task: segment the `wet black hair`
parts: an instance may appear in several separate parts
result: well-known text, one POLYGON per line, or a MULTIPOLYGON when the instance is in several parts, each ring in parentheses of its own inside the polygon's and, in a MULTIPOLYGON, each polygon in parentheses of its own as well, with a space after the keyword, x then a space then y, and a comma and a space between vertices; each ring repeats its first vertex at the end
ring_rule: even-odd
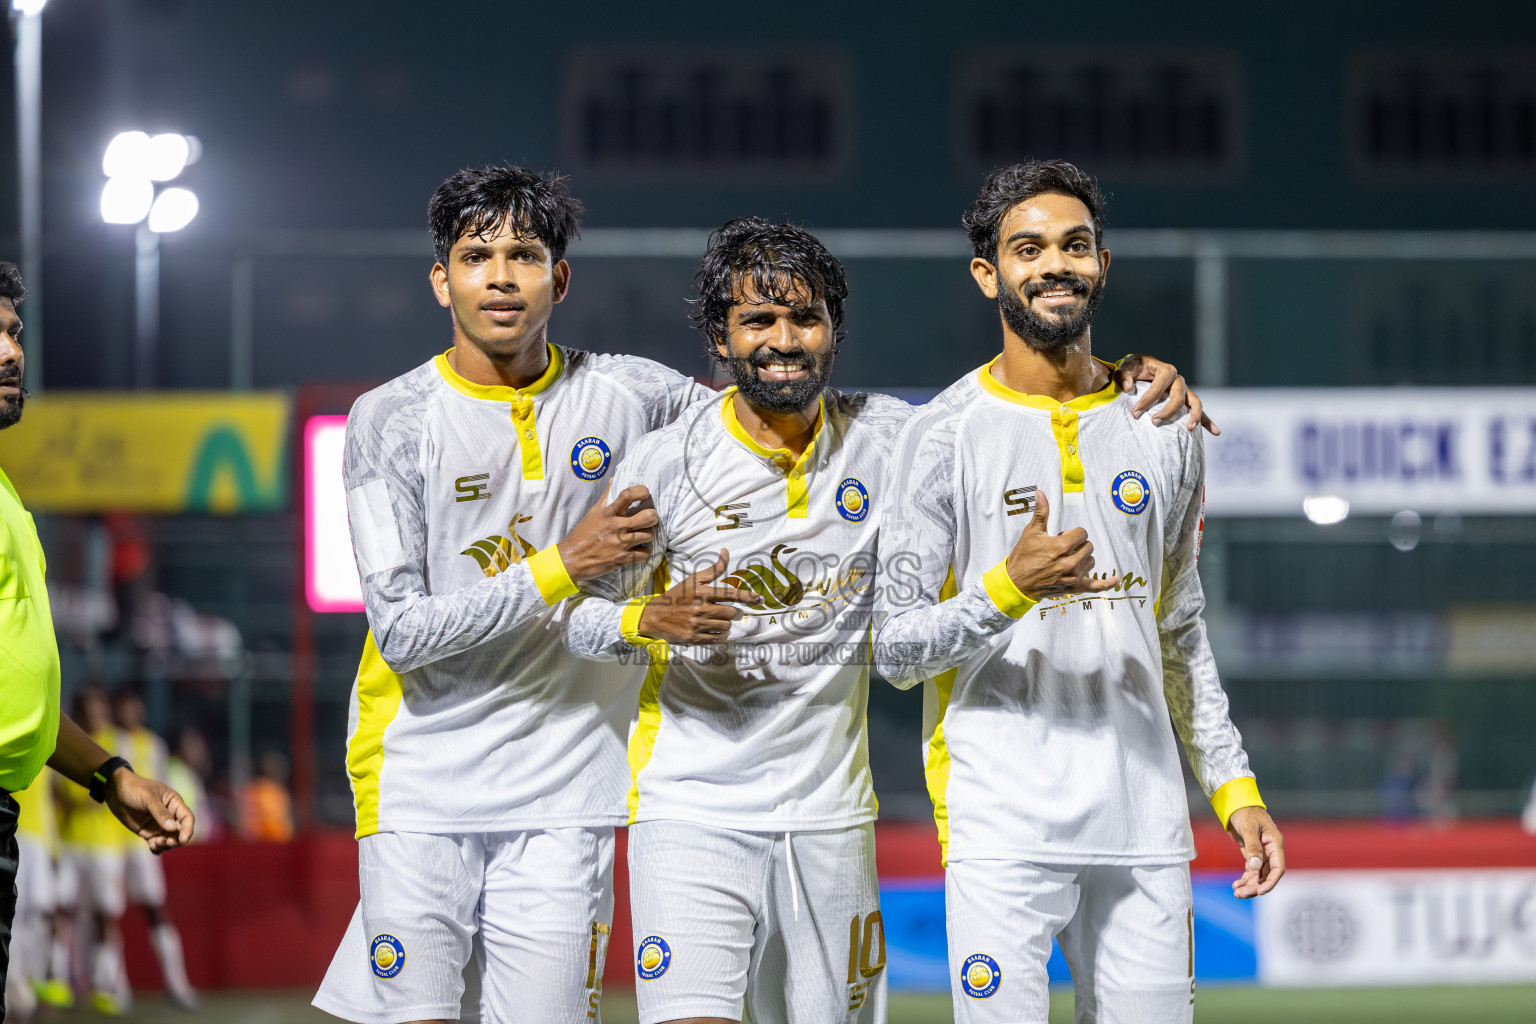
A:
POLYGON ((996 262, 1001 225, 1008 212, 1016 205, 1036 196, 1051 193, 1071 196, 1082 201, 1090 213, 1096 246, 1102 246, 1104 198, 1095 179, 1071 163, 1063 160, 1031 160, 995 170, 989 174, 976 198, 961 218, 977 258, 996 262))
POLYGON ((844 305, 848 292, 844 267, 812 233, 796 225, 753 217, 734 218, 712 234, 697 272, 697 293, 689 317, 704 334, 706 352, 717 361, 724 362, 715 345, 728 336, 728 319, 731 308, 738 303, 747 287, 762 301, 790 305, 792 294, 809 292, 810 301, 825 301, 838 343, 843 339, 844 305))
POLYGON ((8 261, 0 261, 0 299, 10 299, 14 307, 19 307, 25 299, 27 292, 19 268, 15 263, 8 261))
POLYGON ((513 223, 548 247, 554 263, 564 258, 569 243, 579 236, 579 219, 585 207, 569 193, 569 178, 552 174, 543 174, 513 165, 464 168, 439 184, 429 203, 428 215, 436 261, 446 266, 451 246, 466 234, 485 238, 510 216, 513 223))

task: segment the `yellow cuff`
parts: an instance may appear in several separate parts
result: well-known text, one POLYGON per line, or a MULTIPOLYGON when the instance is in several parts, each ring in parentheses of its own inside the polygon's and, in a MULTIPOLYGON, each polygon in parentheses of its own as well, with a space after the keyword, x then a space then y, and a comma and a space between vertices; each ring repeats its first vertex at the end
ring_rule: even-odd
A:
POLYGON ((1015 619, 1020 618, 1038 603, 1021 592, 1006 571, 1006 558, 983 575, 982 582, 987 593, 995 605, 1005 614, 1015 619))
POLYGON ((528 557, 527 562, 536 585, 547 604, 551 606, 577 593, 578 588, 565 569, 556 544, 552 544, 528 557))
POLYGON ((658 595, 652 594, 633 599, 627 603, 622 614, 620 626, 622 638, 631 645, 642 648, 657 642, 657 638, 647 636, 639 632, 639 623, 645 607, 658 595))
POLYGON ((1229 819, 1236 810, 1250 806, 1265 807, 1254 778, 1250 776, 1239 776, 1222 785, 1211 797, 1210 801, 1224 829, 1228 826, 1229 819))

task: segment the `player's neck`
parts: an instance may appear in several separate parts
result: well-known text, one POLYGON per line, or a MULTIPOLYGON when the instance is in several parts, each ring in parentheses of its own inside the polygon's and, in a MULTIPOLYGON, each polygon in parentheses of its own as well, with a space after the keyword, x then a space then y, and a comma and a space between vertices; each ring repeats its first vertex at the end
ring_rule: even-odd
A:
POLYGON ((543 331, 507 356, 496 356, 488 353, 459 331, 455 331, 454 346, 447 356, 450 367, 460 376, 474 384, 518 388, 526 388, 538 380, 547 371, 549 363, 548 345, 543 331))
POLYGON ((752 439, 765 448, 786 448, 798 459, 814 437, 821 416, 821 403, 819 397, 804 409, 785 413, 762 409, 749 402, 739 390, 731 398, 737 421, 752 439))
POLYGON ((1041 396, 1064 402, 1101 390, 1108 382, 1109 370, 1091 356, 1090 334, 1086 332, 1063 348, 1050 351, 1042 351, 1005 329, 1003 353, 992 365, 991 372, 1003 385, 1016 392, 1041 396))

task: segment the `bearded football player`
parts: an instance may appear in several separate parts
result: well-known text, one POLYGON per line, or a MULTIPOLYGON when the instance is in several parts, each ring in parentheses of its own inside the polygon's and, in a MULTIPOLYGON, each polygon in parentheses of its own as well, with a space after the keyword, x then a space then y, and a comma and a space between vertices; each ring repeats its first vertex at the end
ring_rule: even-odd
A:
POLYGON ((1233 885, 1239 898, 1268 893, 1284 871, 1281 835, 1265 809, 1222 690, 1202 618, 1204 599, 1197 568, 1203 513, 1204 459, 1200 432, 1135 416, 1132 396, 1119 393, 1111 367, 1092 355, 1091 328, 1108 276, 1101 197, 1094 180, 1069 163, 1052 161, 1015 165, 992 174, 964 218, 973 246, 972 275, 999 312, 1003 352, 953 385, 910 419, 896 447, 882 545, 886 557, 905 552, 917 568, 916 598, 886 588, 875 651, 879 671, 899 686, 924 682, 926 774, 946 859, 946 906, 956 1021, 1045 1024, 1048 1012, 1046 964, 1054 937, 1073 971, 1077 1021, 1170 1022, 1191 1020, 1194 991, 1190 860, 1194 853, 1178 747, 1179 741, 1219 820, 1241 847, 1248 869, 1233 885), (1028 538, 1053 535, 1072 570, 1054 584, 1025 546, 1028 538))

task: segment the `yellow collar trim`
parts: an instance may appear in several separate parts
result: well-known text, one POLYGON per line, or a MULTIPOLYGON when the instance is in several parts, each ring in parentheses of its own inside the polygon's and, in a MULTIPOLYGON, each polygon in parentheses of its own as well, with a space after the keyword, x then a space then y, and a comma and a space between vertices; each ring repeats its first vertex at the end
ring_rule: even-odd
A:
POLYGON ((1112 403, 1120 394, 1113 373, 1105 389, 1062 402, 1050 397, 1019 392, 1007 387, 991 372, 999 359, 1000 355, 976 371, 978 380, 983 390, 996 397, 1015 404, 1050 412, 1058 412, 1064 409, 1080 413, 1112 403))
POLYGON ((787 460, 790 464, 789 472, 801 471, 812 455, 825 422, 824 397, 818 397, 818 411, 812 439, 797 460, 789 448, 769 448, 756 441, 740 422, 734 410, 733 397, 738 389, 734 385, 725 390, 721 404, 721 418, 726 431, 755 454, 779 464, 787 460))
POLYGON ((755 440, 740 423, 734 409, 733 396, 737 388, 731 387, 726 390, 721 405, 722 422, 727 432, 755 454, 768 459, 785 474, 787 515, 791 518, 808 518, 809 492, 805 469, 812 459, 825 419, 824 398, 818 396, 818 411, 812 437, 797 460, 788 448, 767 448, 755 440))
POLYGON ((563 356, 559 347, 547 342, 548 364, 546 370, 536 381, 524 388, 514 388, 503 385, 485 385, 472 382, 458 374, 449 363, 447 356, 451 349, 435 357, 434 364, 445 381, 456 390, 471 397, 484 400, 505 402, 512 401, 515 396, 529 397, 541 393, 554 383, 563 370, 563 356))

